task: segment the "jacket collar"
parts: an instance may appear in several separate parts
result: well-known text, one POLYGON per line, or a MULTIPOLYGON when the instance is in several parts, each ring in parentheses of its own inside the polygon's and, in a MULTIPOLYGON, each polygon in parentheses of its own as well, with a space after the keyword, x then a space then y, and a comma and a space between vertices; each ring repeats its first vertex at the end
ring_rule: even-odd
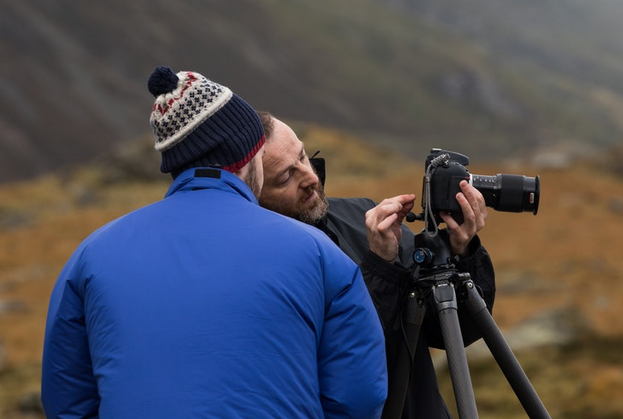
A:
POLYGON ((192 168, 185 171, 176 178, 166 193, 165 198, 179 192, 186 192, 201 189, 214 189, 228 191, 238 194, 253 203, 258 204, 257 199, 247 184, 237 176, 224 170, 213 168, 205 168, 192 168))

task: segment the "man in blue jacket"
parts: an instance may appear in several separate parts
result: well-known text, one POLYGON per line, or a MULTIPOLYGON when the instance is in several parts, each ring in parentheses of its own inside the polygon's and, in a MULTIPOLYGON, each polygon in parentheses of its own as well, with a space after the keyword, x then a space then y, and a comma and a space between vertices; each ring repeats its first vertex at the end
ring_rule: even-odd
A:
POLYGON ((50 299, 45 337, 42 372, 42 400, 47 418, 186 418, 379 418, 385 400, 387 383, 383 336, 380 322, 357 266, 319 230, 259 207, 257 200, 263 180, 262 159, 265 141, 262 124, 254 110, 231 90, 191 71, 175 72, 159 66, 149 78, 148 89, 156 97, 150 120, 162 158, 161 170, 175 178, 164 199, 126 215, 94 231, 75 251, 60 274, 50 299))
MULTIPOLYGON (((323 186, 324 172, 313 167, 317 160, 308 158, 302 142, 288 125, 266 112, 259 112, 266 134, 266 150, 263 160, 265 176, 260 205, 314 226, 326 234, 360 266, 367 286, 383 323, 386 342, 389 383, 388 395, 382 417, 386 419, 448 419, 450 415, 440 394, 428 347, 444 348, 438 320, 434 309, 428 309, 414 349, 407 337, 409 326, 403 315, 415 301, 407 296, 417 275, 413 272, 414 233, 401 222, 413 208, 415 195, 407 194, 386 199, 378 204, 367 198, 325 198, 323 186)), ((464 221, 460 226, 449 214, 441 213, 447 227, 440 234, 448 233, 448 240, 459 271, 470 273, 491 311, 493 305, 495 290, 494 270, 489 256, 476 234, 484 227, 487 211, 482 194, 466 182, 461 182, 461 192, 456 197, 462 209, 464 221)), ((463 340, 466 346, 480 338, 475 326, 459 304, 459 318, 463 340)))

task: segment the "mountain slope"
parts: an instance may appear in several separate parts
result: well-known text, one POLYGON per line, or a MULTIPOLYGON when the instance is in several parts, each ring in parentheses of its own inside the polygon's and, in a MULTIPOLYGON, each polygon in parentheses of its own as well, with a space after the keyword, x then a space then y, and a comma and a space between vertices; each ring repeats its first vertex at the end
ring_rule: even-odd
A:
MULTIPOLYGON (((429 9, 455 3, 424 3, 428 9, 410 14, 396 8, 396 1, 348 0, 227 0, 161 2, 112 0, 96 3, 67 0, 58 2, 6 0, 0 3, 0 142, 0 182, 26 178, 87 160, 149 132, 148 115, 153 100, 144 85, 153 67, 163 64, 178 70, 196 70, 235 91, 257 108, 267 109, 284 118, 315 122, 355 133, 366 139, 421 160, 432 146, 456 150, 485 159, 497 159, 502 156, 532 154, 558 141, 607 146, 617 140, 623 130, 615 123, 623 106, 616 92, 612 93, 606 83, 589 89, 554 69, 526 74, 486 53, 478 42, 431 18, 429 9), (532 82, 541 75, 556 89, 546 90, 532 82)), ((499 17, 494 7, 484 24, 499 17)), ((561 8, 561 15, 574 14, 573 8, 561 8)), ((613 72, 619 62, 616 57, 610 57, 613 72)), ((539 52, 546 55, 557 43, 539 52)), ((496 39, 497 31, 486 35, 496 39)), ((530 65, 530 54, 523 64, 530 65)))

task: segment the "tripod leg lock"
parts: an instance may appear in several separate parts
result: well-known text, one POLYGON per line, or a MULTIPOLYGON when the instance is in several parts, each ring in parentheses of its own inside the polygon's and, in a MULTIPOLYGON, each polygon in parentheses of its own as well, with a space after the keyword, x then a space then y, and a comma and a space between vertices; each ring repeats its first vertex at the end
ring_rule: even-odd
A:
POLYGON ((434 285, 433 289, 433 293, 438 311, 441 311, 447 309, 458 309, 455 291, 454 286, 451 282, 447 281, 443 281, 434 285))
POLYGON ((480 295, 475 284, 472 280, 469 280, 464 282, 467 292, 467 296, 466 301, 469 312, 473 315, 477 314, 483 310, 487 310, 487 306, 485 301, 480 295))

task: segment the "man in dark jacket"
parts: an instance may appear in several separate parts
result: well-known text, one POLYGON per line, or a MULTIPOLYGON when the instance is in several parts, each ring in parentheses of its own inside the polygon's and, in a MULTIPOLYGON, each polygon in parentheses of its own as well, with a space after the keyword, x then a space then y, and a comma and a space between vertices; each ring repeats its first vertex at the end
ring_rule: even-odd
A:
MULTIPOLYGON (((404 348, 408 346, 403 315, 411 301, 407 295, 413 283, 413 269, 414 233, 401 222, 414 207, 415 195, 407 194, 386 199, 378 204, 367 198, 325 198, 322 179, 325 173, 317 171, 305 152, 303 144, 289 126, 266 112, 259 112, 266 134, 266 150, 263 160, 265 177, 260 202, 262 206, 315 226, 326 233, 345 253, 359 265, 382 322, 385 334, 389 382, 388 397, 383 413, 384 419, 403 418, 437 419, 450 417, 439 390, 428 347, 444 348, 436 312, 429 308, 419 333, 413 359, 404 348)), ((482 246, 476 233, 483 228, 487 212, 483 197, 478 190, 463 181, 457 199, 462 209, 464 221, 460 226, 449 214, 440 213, 447 227, 439 233, 446 234, 453 254, 458 257, 456 267, 458 271, 470 273, 491 311, 495 292, 494 271, 488 254, 482 246)), ((463 340, 466 346, 480 338, 474 326, 459 305, 459 317, 463 340)))

